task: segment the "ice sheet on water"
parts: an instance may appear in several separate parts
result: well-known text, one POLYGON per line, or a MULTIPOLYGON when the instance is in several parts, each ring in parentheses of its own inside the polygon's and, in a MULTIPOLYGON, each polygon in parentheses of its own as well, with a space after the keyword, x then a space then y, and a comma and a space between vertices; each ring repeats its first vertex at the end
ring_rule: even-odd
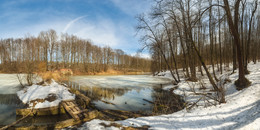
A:
POLYGON ((122 75, 118 76, 73 76, 70 80, 80 84, 81 85, 90 87, 94 86, 103 87, 110 87, 114 88, 123 87, 133 87, 131 88, 138 87, 150 87, 153 85, 158 84, 162 84, 169 83, 170 81, 169 79, 163 78, 154 77, 149 75, 122 75))
POLYGON ((19 89, 19 82, 17 78, 16 74, 0 74, 0 94, 15 94, 19 89))
POLYGON ((155 77, 154 77, 150 75, 118 75, 110 76, 73 76, 70 80, 79 84, 81 86, 78 88, 84 91, 88 90, 83 88, 90 88, 90 93, 96 95, 100 95, 101 98, 102 96, 102 100, 115 104, 116 105, 113 105, 107 104, 101 101, 95 101, 94 103, 98 108, 105 109, 121 110, 132 111, 151 111, 151 104, 148 103, 143 100, 144 99, 153 101, 152 100, 153 87, 160 85, 158 84, 163 84, 170 83, 171 80, 165 78, 155 77), (92 92, 92 87, 94 88, 98 88, 99 92, 95 89, 92 92), (114 98, 109 98, 109 96, 113 97, 114 98))

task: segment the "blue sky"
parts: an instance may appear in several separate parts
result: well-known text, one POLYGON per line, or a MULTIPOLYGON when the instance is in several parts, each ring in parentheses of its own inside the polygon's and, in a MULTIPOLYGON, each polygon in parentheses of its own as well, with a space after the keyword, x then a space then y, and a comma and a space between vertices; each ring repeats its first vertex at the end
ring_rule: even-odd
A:
POLYGON ((12 37, 16 38, 28 35, 37 36, 40 31, 45 31, 49 29, 53 29, 57 31, 58 34, 65 32, 69 34, 73 34, 84 39, 91 39, 94 44, 101 46, 109 45, 111 47, 117 49, 121 49, 129 54, 134 54, 142 45, 138 41, 138 36, 135 36, 136 32, 134 27, 137 23, 135 16, 138 14, 149 11, 152 0, 0 0, 0 39, 12 37))

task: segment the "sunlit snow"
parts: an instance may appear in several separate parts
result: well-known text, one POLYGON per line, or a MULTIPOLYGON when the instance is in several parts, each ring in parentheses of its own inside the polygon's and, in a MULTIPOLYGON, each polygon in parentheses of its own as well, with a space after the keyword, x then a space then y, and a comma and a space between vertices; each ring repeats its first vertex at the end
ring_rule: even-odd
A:
MULTIPOLYGON (((251 86, 240 91, 235 90, 234 81, 237 79, 238 75, 237 73, 229 75, 232 72, 226 72, 231 80, 232 82, 225 85, 226 93, 226 99, 227 103, 215 106, 211 106, 206 108, 203 106, 197 107, 189 111, 185 109, 181 111, 174 113, 166 115, 155 116, 135 118, 131 118, 126 120, 115 122, 127 126, 134 126, 139 127, 144 125, 148 125, 152 129, 199 129, 197 130, 206 129, 253 129, 257 130, 260 129, 260 67, 260 63, 254 64, 250 63, 249 66, 250 74, 246 76, 252 83, 251 86)), ((106 129, 98 124, 105 121, 99 120, 93 120, 85 123, 81 128, 82 129, 90 128, 92 129, 106 129), (90 127, 95 126, 94 128, 90 127)), ((185 90, 190 89, 188 82, 183 82, 179 84, 179 88, 174 91, 180 94, 185 90)), ((191 96, 187 99, 190 101, 196 100, 200 97, 190 95, 187 92, 187 96, 191 96)), ((206 86, 210 86, 209 82, 205 82, 206 86)), ((195 83, 195 88, 199 88, 199 85, 195 83)), ((117 129, 115 128, 108 128, 111 129, 117 129)), ((104 122, 107 124, 108 122, 104 122)))
POLYGON ((43 102, 38 102, 34 108, 42 108, 49 107, 58 106, 61 101, 64 100, 68 100, 75 99, 75 95, 70 93, 67 88, 61 85, 60 85, 54 81, 48 85, 44 86, 40 85, 36 85, 28 86, 23 90, 17 92, 18 97, 26 104, 29 104, 30 107, 34 107, 32 106, 33 104, 29 101, 32 101, 38 99, 43 99, 47 98, 50 94, 55 94, 57 99, 51 102, 47 101, 47 100, 43 102))

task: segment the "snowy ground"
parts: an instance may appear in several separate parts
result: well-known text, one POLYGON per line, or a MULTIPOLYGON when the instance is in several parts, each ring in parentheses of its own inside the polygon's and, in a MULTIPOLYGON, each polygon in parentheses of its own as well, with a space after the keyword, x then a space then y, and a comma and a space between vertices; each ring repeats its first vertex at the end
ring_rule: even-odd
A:
POLYGON ((17 92, 17 94, 21 101, 26 104, 29 104, 29 107, 33 107, 33 105, 35 105, 35 107, 33 108, 42 108, 49 107, 58 106, 59 104, 62 100, 66 100, 75 99, 75 95, 70 93, 67 88, 61 85, 60 85, 54 81, 53 80, 50 84, 42 85, 36 85, 28 86, 24 89, 17 92), (51 97, 53 97, 53 98, 48 100, 52 100, 51 101, 45 100, 43 99, 47 99, 51 97), (32 101, 35 101, 34 104, 33 103, 32 101), (40 100, 44 100, 45 101, 40 101, 40 100))
MULTIPOLYGON (((221 79, 228 78, 232 81, 224 85, 226 92, 226 101, 227 103, 214 106, 214 105, 206 107, 204 106, 199 106, 189 110, 184 109, 184 110, 171 114, 165 115, 135 118, 131 118, 126 120, 115 122, 126 126, 131 126, 138 127, 146 125, 150 126, 151 129, 231 129, 260 130, 260 63, 254 64, 251 63, 249 66, 249 70, 251 73, 246 77, 252 82, 251 86, 238 92, 235 88, 234 82, 238 77, 237 73, 231 75, 230 76, 231 72, 227 72, 219 77, 221 79)), ((207 88, 206 90, 199 90, 200 83, 196 83, 186 82, 182 80, 182 82, 178 84, 178 89, 174 90, 175 93, 183 95, 184 93, 186 96, 185 100, 189 103, 192 103, 198 100, 202 96, 194 95, 190 91, 194 86, 194 90, 200 92, 204 92, 210 90, 210 85, 205 76, 201 81, 207 88)), ((100 125, 101 122, 108 124, 111 122, 105 121, 97 120, 93 120, 82 125, 79 129, 119 129, 115 127, 105 127, 100 125)), ((169 77, 169 73, 166 73, 165 77, 169 77)), ((203 104, 203 99, 198 104, 203 104)), ((168 86, 168 89, 175 86, 168 86)))

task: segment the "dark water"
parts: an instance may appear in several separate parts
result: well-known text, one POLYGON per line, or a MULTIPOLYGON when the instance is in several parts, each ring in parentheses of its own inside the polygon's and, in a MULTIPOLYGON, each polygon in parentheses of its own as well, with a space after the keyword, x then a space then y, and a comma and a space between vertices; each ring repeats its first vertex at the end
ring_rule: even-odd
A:
POLYGON ((0 94, 0 125, 7 125, 15 121, 16 121, 16 109, 22 108, 26 107, 25 106, 19 99, 16 94, 0 94))
MULTIPOLYGON (((16 94, 0 94, 0 127, 11 124, 12 123, 21 118, 23 117, 21 116, 16 116, 16 109, 26 108, 25 107, 25 106, 19 99, 16 94)), ((52 125, 59 121, 60 121, 71 118, 66 114, 61 114, 63 115, 51 116, 47 116, 29 117, 27 118, 18 124, 17 123, 16 127, 23 126, 28 126, 35 125, 39 126, 43 125, 44 126, 48 125, 52 125)))
MULTIPOLYGON (((63 121, 67 119, 71 119, 71 117, 67 114, 61 114, 61 115, 45 116, 29 117, 26 118, 21 122, 15 126, 17 128, 18 126, 18 128, 22 126, 23 127, 36 126, 40 126, 47 127, 52 129, 55 123, 56 124, 58 122, 63 121)), ((17 116, 17 120, 23 117, 21 116, 17 116)))
MULTIPOLYGON (((16 109, 21 109, 26 107, 18 97, 16 93, 17 91, 21 90, 19 83, 15 74, 0 74, 0 128, 6 125, 8 125, 23 117, 21 116, 16 116, 16 109)), ((24 120, 20 123, 14 126, 17 126, 15 127, 23 126, 42 125, 46 126, 47 125, 55 124, 56 122, 71 118, 68 115, 64 114, 63 115, 51 116, 31 117, 29 117, 24 120)))
POLYGON ((95 100, 93 102, 97 108, 102 109, 122 110, 126 111, 139 112, 143 112, 148 113, 152 112, 153 104, 148 101, 154 101, 154 93, 157 93, 154 89, 171 83, 169 79, 162 78, 145 75, 126 75, 122 76, 74 76, 70 78, 70 86, 74 87, 93 99, 95 100))
POLYGON ((0 74, 0 126, 7 125, 15 121, 16 121, 16 109, 20 108, 24 108, 25 106, 19 99, 16 94, 17 91, 21 90, 21 88, 17 79, 16 74, 0 74))
MULTIPOLYGON (((149 101, 153 101, 155 100, 154 96, 156 92, 154 88, 163 86, 164 84, 168 84, 171 82, 169 79, 154 77, 146 75, 129 75, 127 76, 74 76, 70 78, 70 82, 68 82, 69 85, 79 90, 85 94, 93 99, 93 102, 97 108, 102 109, 122 110, 135 112, 137 111, 149 113, 153 110, 153 104, 149 103, 149 101)), ((21 118, 21 116, 16 116, 16 109, 26 108, 25 106, 19 99, 15 93, 21 89, 18 84, 15 80, 15 76, 10 75, 9 74, 7 79, 5 79, 8 76, 3 75, 0 81, 0 127, 10 124, 17 120, 21 118)), ((50 116, 28 117, 20 123, 16 125, 16 127, 23 126, 51 126, 57 122, 65 120, 71 118, 68 114, 62 114, 64 115, 50 116)))

